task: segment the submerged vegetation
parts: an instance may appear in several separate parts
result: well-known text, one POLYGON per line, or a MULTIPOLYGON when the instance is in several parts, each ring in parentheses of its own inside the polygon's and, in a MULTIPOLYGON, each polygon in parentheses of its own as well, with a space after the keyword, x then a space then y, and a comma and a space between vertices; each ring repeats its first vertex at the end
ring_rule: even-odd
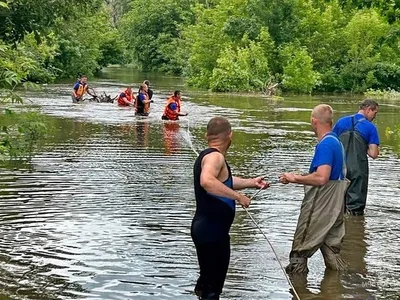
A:
POLYGON ((363 94, 368 97, 373 97, 377 99, 400 99, 400 92, 390 88, 389 88, 385 90, 378 90, 369 89, 363 94))

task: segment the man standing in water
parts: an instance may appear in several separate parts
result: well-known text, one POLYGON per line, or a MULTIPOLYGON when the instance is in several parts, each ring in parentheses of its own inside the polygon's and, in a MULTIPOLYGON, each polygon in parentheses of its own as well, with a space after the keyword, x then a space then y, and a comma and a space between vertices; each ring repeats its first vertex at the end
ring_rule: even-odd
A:
POLYGON ((229 121, 221 117, 215 117, 210 120, 207 126, 207 132, 208 148, 200 153, 194 165, 194 182, 196 202, 196 212, 192 222, 191 235, 196 248, 200 270, 200 275, 195 288, 195 292, 199 299, 210 300, 218 300, 224 284, 230 260, 230 240, 229 231, 235 215, 235 201, 247 208, 250 204, 250 199, 246 196, 235 191, 247 188, 266 188, 270 186, 260 177, 249 179, 244 179, 232 176, 231 170, 224 157, 231 144, 232 133, 229 121))
POLYGON ((346 151, 347 172, 347 177, 351 182, 345 196, 347 213, 353 215, 363 215, 366 204, 368 186, 369 168, 367 155, 375 160, 379 155, 379 144, 380 144, 378 132, 376 127, 372 122, 378 113, 379 107, 375 101, 366 98, 360 105, 360 109, 358 113, 351 116, 344 117, 338 120, 333 129, 334 132, 339 136, 345 147, 346 151))
POLYGON ((343 145, 336 134, 331 131, 333 120, 333 110, 329 105, 321 104, 313 109, 311 117, 311 126, 319 141, 316 147, 315 152, 308 175, 298 175, 290 173, 285 173, 280 176, 280 181, 285 184, 290 183, 304 184, 305 192, 290 255, 290 263, 286 268, 287 273, 308 273, 307 261, 319 248, 322 252, 326 267, 335 270, 341 270, 345 268, 345 264, 339 255, 343 238, 345 233, 344 218, 344 196, 349 183, 345 178, 346 170, 343 145))

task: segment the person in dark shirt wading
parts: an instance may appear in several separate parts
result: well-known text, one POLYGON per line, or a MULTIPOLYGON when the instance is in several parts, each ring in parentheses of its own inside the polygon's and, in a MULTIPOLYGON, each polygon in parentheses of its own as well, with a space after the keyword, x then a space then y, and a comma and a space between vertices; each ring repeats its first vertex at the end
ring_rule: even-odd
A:
POLYGON ((215 117, 210 120, 207 126, 207 132, 208 148, 200 153, 194 165, 194 182, 196 202, 196 209, 191 228, 191 236, 196 248, 200 270, 200 274, 195 288, 195 292, 199 299, 212 300, 218 300, 224 284, 230 260, 230 240, 229 231, 235 215, 235 201, 244 207, 250 206, 250 198, 234 190, 249 188, 266 188, 270 185, 264 181, 262 177, 247 179, 232 176, 231 170, 225 159, 227 151, 231 144, 232 133, 229 121, 221 117, 215 117))

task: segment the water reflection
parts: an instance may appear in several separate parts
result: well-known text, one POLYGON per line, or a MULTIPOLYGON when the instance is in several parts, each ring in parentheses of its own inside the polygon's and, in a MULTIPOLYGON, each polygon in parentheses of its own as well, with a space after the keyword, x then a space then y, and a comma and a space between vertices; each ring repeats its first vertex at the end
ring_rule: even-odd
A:
POLYGON ((167 121, 163 123, 163 133, 164 149, 165 149, 164 153, 169 156, 173 154, 178 150, 179 144, 180 135, 179 134, 180 128, 180 124, 176 122, 171 121, 171 122, 167 121))
POLYGON ((141 121, 137 121, 133 127, 134 131, 134 135, 137 143, 137 147, 148 148, 149 144, 150 124, 149 122, 144 120, 145 121, 139 120, 141 121))
MULTIPOLYGON (((187 119, 175 123, 161 122, 160 117, 164 108, 164 99, 170 90, 181 89, 181 79, 151 76, 113 69, 110 74, 116 77, 95 82, 100 91, 108 94, 120 91, 121 82, 142 82, 145 77, 155 84, 155 98, 149 118, 134 118, 131 109, 124 110, 110 104, 73 106, 70 100, 70 85, 48 86, 52 93, 30 95, 30 99, 52 118, 58 129, 43 152, 34 156, 30 166, 6 169, 0 168, 0 276, 1 294, 12 299, 68 299, 72 298, 115 299, 194 299, 192 292, 197 276, 197 260, 189 232, 195 207, 192 169, 195 156, 190 144, 198 151, 205 147, 204 133, 207 122, 212 116, 221 115, 230 118, 234 132, 233 143, 228 159, 236 175, 244 176, 265 175, 272 181, 284 170, 307 171, 316 140, 309 126, 310 109, 320 102, 332 103, 337 117, 354 110, 354 106, 333 97, 285 97, 284 101, 271 101, 263 98, 223 95, 186 91, 185 107, 190 112, 187 119), (189 139, 187 120, 190 120, 190 132, 194 139, 189 139)), ((400 171, 399 158, 392 152, 383 136, 384 149, 379 160, 371 162, 371 181, 366 217, 347 219, 345 239, 342 254, 349 263, 349 271, 340 274, 325 269, 321 254, 312 257, 309 277, 293 280, 302 299, 367 299, 372 296, 383 299, 399 294, 400 204, 398 200, 400 171)), ((292 299, 287 282, 266 242, 244 212, 239 207, 237 217, 232 228, 232 259, 222 299, 237 300, 292 299)), ((285 265, 296 225, 303 192, 302 187, 274 185, 253 200, 250 211, 272 243, 281 261, 285 265)), ((398 122, 399 106, 382 106, 378 126, 382 135, 385 128, 398 122)))
POLYGON ((353 217, 346 217, 346 233, 342 248, 341 254, 348 265, 348 270, 344 272, 339 272, 329 269, 325 269, 324 275, 318 287, 308 283, 307 276, 299 274, 292 277, 293 283, 302 300, 308 300, 338 299, 349 298, 362 300, 369 299, 375 299, 375 296, 370 292, 370 288, 366 279, 368 276, 365 258, 367 251, 367 247, 365 231, 365 216, 353 217))

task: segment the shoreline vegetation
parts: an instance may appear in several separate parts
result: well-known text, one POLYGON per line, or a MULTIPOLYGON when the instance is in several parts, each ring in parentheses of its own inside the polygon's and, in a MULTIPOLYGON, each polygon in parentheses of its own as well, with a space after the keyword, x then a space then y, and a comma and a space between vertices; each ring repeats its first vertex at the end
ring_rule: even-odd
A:
MULTIPOLYGON (((92 76, 107 66, 115 64, 135 66, 143 72, 157 72, 183 77, 188 86, 216 92, 266 95, 275 100, 281 100, 281 93, 296 94, 353 93, 381 99, 399 99, 400 86, 400 2, 393 0, 382 1, 342 0, 163 0, 68 0, 53 1, 29 0, 0 0, 0 89, 6 91, 6 95, 1 97, 1 102, 23 102, 14 89, 21 85, 29 88, 34 83, 49 83, 65 78, 74 79, 83 74, 92 76)), ((9 138, 17 132, 4 125, 0 137, 0 149, 2 153, 10 153, 9 138)), ((1 106, 0 118, 13 112, 1 106)))
POLYGON ((154 0, 118 0, 58 1, 53 3, 37 0, 0 0, 0 87, 9 87, 10 77, 19 77, 24 81, 39 83, 50 83, 63 78, 76 78, 83 73, 91 77, 104 67, 115 64, 124 65, 129 64, 144 72, 154 71, 184 77, 187 85, 217 92, 264 92, 274 85, 282 92, 305 94, 318 93, 352 93, 394 97, 393 93, 377 92, 390 90, 400 91, 400 2, 392 0, 351 1, 337 0, 166 0, 161 2, 154 0))

